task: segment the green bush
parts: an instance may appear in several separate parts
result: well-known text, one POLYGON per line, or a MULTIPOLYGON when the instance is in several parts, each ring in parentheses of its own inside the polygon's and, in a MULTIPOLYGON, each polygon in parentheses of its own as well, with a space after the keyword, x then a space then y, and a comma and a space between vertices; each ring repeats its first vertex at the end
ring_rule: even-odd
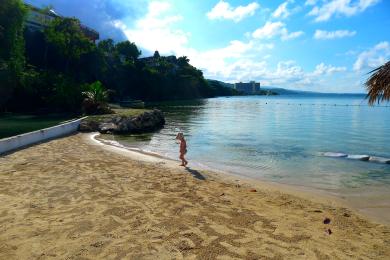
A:
POLYGON ((107 103, 109 98, 109 95, 110 91, 105 89, 103 85, 100 81, 96 81, 96 82, 90 84, 84 85, 86 91, 82 92, 82 93, 85 98, 82 104, 82 108, 84 113, 89 115, 94 114, 109 114, 114 112, 109 108, 107 103))

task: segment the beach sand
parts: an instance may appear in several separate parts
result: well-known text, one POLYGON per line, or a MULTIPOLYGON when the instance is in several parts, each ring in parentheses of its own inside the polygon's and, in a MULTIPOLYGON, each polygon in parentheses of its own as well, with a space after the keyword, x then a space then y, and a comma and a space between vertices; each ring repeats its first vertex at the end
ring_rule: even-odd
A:
POLYGON ((227 259, 390 259, 390 226, 372 222, 346 208, 326 200, 309 198, 257 183, 239 184, 232 179, 225 180, 218 175, 204 171, 177 167, 177 163, 92 143, 88 134, 78 134, 41 144, 0 157, 0 259, 227 259), (326 217, 331 223, 324 224, 326 217))

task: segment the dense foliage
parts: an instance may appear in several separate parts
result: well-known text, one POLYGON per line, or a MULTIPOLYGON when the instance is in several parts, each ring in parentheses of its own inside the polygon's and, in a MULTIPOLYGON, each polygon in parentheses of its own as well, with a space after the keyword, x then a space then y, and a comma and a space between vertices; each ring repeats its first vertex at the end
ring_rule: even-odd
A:
POLYGON ((87 90, 82 93, 85 97, 85 98, 82 105, 83 111, 86 114, 109 114, 114 112, 109 108, 107 103, 109 99, 109 91, 104 89, 104 87, 100 81, 95 82, 87 85, 86 88, 87 90))
POLYGON ((233 88, 232 84, 230 84, 215 80, 207 80, 208 83, 211 89, 211 94, 214 96, 225 96, 240 95, 244 93, 242 93, 233 88))
POLYGON ((235 92, 218 84, 210 83, 204 79, 202 72, 191 65, 187 57, 161 56, 156 52, 152 57, 140 58, 141 52, 134 43, 127 41, 116 43, 110 39, 103 40, 96 44, 89 40, 82 31, 79 20, 72 18, 56 18, 44 31, 24 29, 23 23, 27 10, 21 0, 0 0, 0 110, 21 111, 66 111, 81 112, 84 94, 91 90, 91 83, 100 82, 101 91, 112 90, 111 101, 119 101, 123 99, 139 99, 151 101, 201 98, 222 95, 231 95, 235 92))
POLYGON ((0 111, 5 109, 7 104, 12 96, 15 89, 22 87, 23 81, 23 75, 22 75, 25 64, 24 54, 23 27, 23 22, 27 11, 21 0, 0 0, 0 111))

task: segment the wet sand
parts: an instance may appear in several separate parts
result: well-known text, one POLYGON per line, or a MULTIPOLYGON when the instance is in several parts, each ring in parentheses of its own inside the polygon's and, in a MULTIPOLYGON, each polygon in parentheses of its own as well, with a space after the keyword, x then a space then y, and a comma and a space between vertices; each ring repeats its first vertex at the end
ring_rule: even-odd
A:
POLYGON ((239 184, 231 178, 223 178, 219 175, 204 171, 177 167, 177 163, 93 143, 86 134, 79 134, 24 149, 0 158, 0 259, 205 259, 390 259, 390 227, 370 221, 348 209, 327 199, 305 196, 259 183, 239 184))

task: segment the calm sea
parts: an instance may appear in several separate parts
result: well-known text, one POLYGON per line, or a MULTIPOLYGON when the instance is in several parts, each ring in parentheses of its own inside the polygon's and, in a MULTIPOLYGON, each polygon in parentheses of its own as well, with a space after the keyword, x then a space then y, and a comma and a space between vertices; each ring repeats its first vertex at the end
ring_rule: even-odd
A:
POLYGON ((298 95, 282 96, 257 96, 221 98, 193 101, 162 103, 152 105, 164 111, 167 122, 165 128, 156 133, 147 135, 115 136, 116 140, 125 146, 136 147, 172 158, 178 158, 178 145, 175 141, 176 132, 182 131, 186 135, 188 146, 188 160, 194 165, 226 171, 253 178, 287 184, 304 186, 336 193, 350 189, 367 190, 373 189, 390 190, 390 165, 342 158, 330 158, 322 156, 322 152, 340 152, 350 154, 364 154, 390 158, 390 103, 369 107, 363 95, 298 95))

